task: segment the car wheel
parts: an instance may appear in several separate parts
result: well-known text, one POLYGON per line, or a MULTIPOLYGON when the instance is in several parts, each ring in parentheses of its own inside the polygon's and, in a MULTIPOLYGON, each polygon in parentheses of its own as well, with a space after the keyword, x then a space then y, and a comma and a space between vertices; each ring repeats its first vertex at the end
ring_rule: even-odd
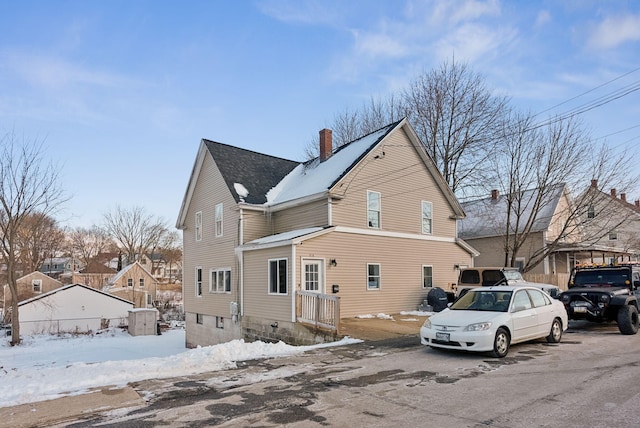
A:
POLYGON ((626 305, 619 308, 617 318, 618 325, 620 332, 624 335, 633 335, 637 333, 639 325, 639 317, 637 308, 633 305, 626 305))
POLYGON ((505 357, 508 353, 510 344, 510 337, 509 333, 502 327, 497 330, 496 335, 494 340, 493 353, 495 357, 501 358, 505 357))
POLYGON ((563 331, 562 330, 562 324, 560 320, 556 318, 553 322, 551 326, 550 332, 546 339, 548 343, 559 343, 561 339, 563 331))

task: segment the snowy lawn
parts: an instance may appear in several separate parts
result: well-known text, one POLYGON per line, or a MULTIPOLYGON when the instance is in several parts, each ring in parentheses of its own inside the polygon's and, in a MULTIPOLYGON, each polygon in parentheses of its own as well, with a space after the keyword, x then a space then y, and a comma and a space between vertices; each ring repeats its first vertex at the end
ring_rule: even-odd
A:
POLYGON ((168 331, 159 336, 132 336, 117 329, 112 329, 93 336, 26 336, 20 346, 10 347, 7 338, 0 338, 0 407, 10 406, 83 393, 92 388, 110 385, 123 386, 130 382, 148 379, 181 376, 226 369, 235 367, 235 362, 260 358, 269 358, 299 354, 317 348, 362 342, 360 340, 346 338, 338 342, 311 346, 292 346, 282 343, 246 342, 238 340, 219 345, 186 350, 185 345, 185 331, 178 329, 168 331))

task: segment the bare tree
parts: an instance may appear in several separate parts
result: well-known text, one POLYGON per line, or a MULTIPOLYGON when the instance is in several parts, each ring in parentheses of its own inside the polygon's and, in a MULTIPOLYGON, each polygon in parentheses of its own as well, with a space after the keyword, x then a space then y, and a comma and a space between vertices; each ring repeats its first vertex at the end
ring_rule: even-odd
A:
MULTIPOLYGON (((487 159, 491 156, 498 132, 509 112, 507 98, 494 95, 482 76, 472 71, 468 65, 454 61, 443 63, 440 68, 424 72, 411 81, 406 89, 385 99, 372 99, 359 110, 346 110, 336 116, 332 125, 335 148, 405 117, 409 119, 419 137, 453 191, 461 198, 476 193, 484 178, 481 173, 487 159)), ((309 158, 317 156, 318 149, 317 138, 304 150, 309 158)))
POLYGON ((9 133, 0 139, 0 253, 7 268, 7 281, 12 297, 11 309, 12 331, 11 345, 20 344, 20 330, 18 308, 18 298, 17 271, 20 253, 20 233, 29 218, 36 215, 47 216, 52 214, 67 200, 59 185, 59 171, 52 163, 45 163, 42 143, 35 141, 17 141, 15 134, 9 133))
POLYGON ((18 231, 17 240, 19 252, 19 262, 24 273, 29 273, 37 270, 47 257, 54 257, 63 249, 66 236, 64 230, 60 227, 55 219, 41 213, 36 213, 26 216, 22 225, 18 231))
MULTIPOLYGON (((172 272, 174 266, 178 265, 182 257, 182 241, 178 232, 173 231, 165 234, 161 240, 155 252, 158 257, 152 260, 153 272, 154 274, 157 270, 161 261, 168 265, 169 271, 172 272)), ((176 278, 170 274, 169 283, 175 283, 176 278)))
POLYGON ((102 229, 94 225, 89 228, 77 227, 69 233, 70 246, 73 254, 78 256, 85 266, 89 264, 90 261, 101 253, 114 247, 115 245, 107 233, 102 229))
POLYGON ((105 232, 111 237, 122 252, 128 264, 133 263, 139 256, 153 252, 158 246, 164 236, 168 233, 168 229, 163 220, 150 214, 142 207, 135 207, 127 209, 118 206, 112 211, 107 213, 103 216, 105 232))
POLYGON ((624 188, 637 181, 625 153, 614 153, 603 146, 598 148, 590 139, 582 124, 575 118, 549 120, 545 126, 536 126, 531 115, 515 114, 502 129, 503 135, 491 160, 491 170, 496 173, 488 183, 501 192, 506 203, 502 215, 495 216, 496 235, 504 236, 504 266, 515 266, 516 260, 533 235, 538 232, 537 225, 541 222, 551 224, 552 232, 547 234, 545 245, 529 253, 523 271, 531 270, 560 247, 578 243, 585 244, 595 242, 608 232, 626 221, 624 217, 611 215, 616 209, 616 200, 600 201, 600 192, 579 190, 592 180, 624 188), (587 215, 587 210, 598 200, 601 216, 596 222, 587 215), (557 203, 564 197, 568 204, 557 203), (548 208, 558 206, 555 211, 548 208), (574 199, 569 195, 578 195, 574 199))

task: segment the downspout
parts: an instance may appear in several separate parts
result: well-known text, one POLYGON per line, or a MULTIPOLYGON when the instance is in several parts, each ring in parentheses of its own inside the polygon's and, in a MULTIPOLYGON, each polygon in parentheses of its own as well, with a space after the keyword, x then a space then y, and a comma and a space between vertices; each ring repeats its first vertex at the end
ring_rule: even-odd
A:
POLYGON ((296 288, 297 276, 296 271, 297 273, 296 265, 297 267, 296 254, 296 243, 292 243, 292 247, 291 256, 292 260, 291 267, 292 287, 291 285, 292 303, 292 309, 291 322, 294 323, 296 322, 296 288))
POLYGON ((327 224, 328 226, 332 226, 332 198, 329 196, 327 200, 328 201, 327 214, 327 224))
MULTIPOLYGON (((238 283, 237 296, 239 299, 240 310, 239 312, 240 316, 244 315, 244 299, 243 286, 244 282, 243 261, 243 251, 236 251, 237 260, 238 268, 238 283)), ((240 207, 240 213, 238 221, 238 242, 239 246, 243 245, 244 236, 243 229, 243 211, 240 207)))

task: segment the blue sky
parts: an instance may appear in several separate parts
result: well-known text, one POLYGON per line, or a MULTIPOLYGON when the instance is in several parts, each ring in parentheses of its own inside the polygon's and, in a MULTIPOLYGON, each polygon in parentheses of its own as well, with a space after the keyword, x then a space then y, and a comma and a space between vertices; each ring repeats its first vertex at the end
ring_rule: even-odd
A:
MULTIPOLYGON (((0 133, 14 132, 22 138, 44 141, 48 157, 61 165, 61 179, 71 198, 58 218, 70 227, 102 223, 102 214, 118 205, 125 207, 140 205, 174 225, 201 137, 289 159, 303 160, 305 146, 344 109, 356 109, 372 97, 385 96, 404 88, 412 78, 451 59, 469 64, 497 94, 509 96, 513 105, 535 113, 562 113, 640 83, 640 32, 640 2, 575 0, 559 1, 386 1, 302 0, 280 1, 22 1, 0 0, 0 133)), ((640 91, 635 91, 581 115, 594 138, 607 137, 602 143, 634 152, 640 138, 640 91)))

